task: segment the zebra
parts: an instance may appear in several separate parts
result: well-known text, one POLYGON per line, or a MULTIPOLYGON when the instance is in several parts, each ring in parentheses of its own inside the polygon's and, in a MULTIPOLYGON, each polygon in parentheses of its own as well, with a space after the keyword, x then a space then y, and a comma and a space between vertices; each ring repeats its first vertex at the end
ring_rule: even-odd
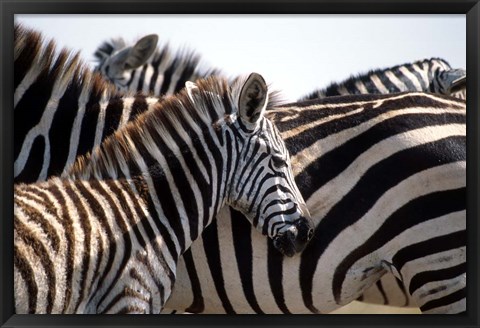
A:
MULTIPOLYGON (((56 45, 52 39, 44 44, 42 34, 15 24, 14 64, 15 68, 14 87, 14 182, 28 182, 43 181, 50 177, 59 175, 78 157, 86 154, 100 145, 103 140, 128 122, 133 120, 140 114, 150 109, 164 98, 151 96, 131 91, 120 91, 105 82, 99 72, 92 72, 82 63, 78 52, 74 54, 70 50, 63 49, 55 56, 56 45)), ((174 59, 175 63, 187 63, 193 68, 197 62, 186 57, 179 57, 174 59)), ((191 76, 183 75, 177 82, 185 84, 191 76)), ((165 49, 161 58, 171 58, 170 52, 165 49)))
POLYGON ((420 91, 452 96, 462 99, 466 99, 466 71, 463 69, 452 69, 449 63, 445 60, 441 58, 430 58, 382 69, 371 70, 364 74, 353 76, 339 83, 335 82, 324 88, 316 90, 305 96, 300 98, 299 101, 342 95, 361 94, 385 94, 409 91, 420 91))
MULTIPOLYGON (((57 60, 53 60, 54 46, 51 41, 46 47, 42 47, 41 36, 33 31, 26 31, 16 25, 15 32, 15 74, 16 88, 23 89, 23 93, 15 92, 21 95, 27 91, 25 98, 34 96, 39 93, 46 94, 52 94, 53 82, 61 76, 64 81, 71 79, 71 85, 65 89, 63 96, 59 94, 55 100, 45 100, 43 102, 65 104, 57 108, 50 106, 51 110, 56 110, 57 114, 48 114, 52 116, 65 117, 62 111, 72 114, 71 108, 78 109, 75 119, 53 120, 39 137, 34 141, 30 149, 33 154, 39 138, 45 138, 45 143, 61 140, 63 146, 68 145, 69 160, 65 161, 66 154, 56 151, 56 147, 49 147, 51 154, 44 153, 45 149, 40 147, 42 156, 32 156, 26 161, 21 174, 15 176, 15 182, 45 181, 45 176, 39 178, 38 172, 44 171, 45 162, 36 160, 48 155, 48 176, 60 175, 71 163, 73 158, 91 151, 105 138, 160 100, 155 98, 138 95, 134 96, 123 96, 109 89, 94 73, 91 77, 79 77, 75 73, 76 62, 70 63, 68 59, 69 53, 65 51, 60 52, 57 60), (50 86, 46 92, 39 87, 46 84, 50 86), (81 87, 74 87, 79 80, 84 82, 81 87), (32 81, 24 83, 25 76, 32 81), (49 70, 48 67, 57 67, 57 70, 49 70), (49 60, 46 64, 39 59, 49 60), (95 83, 84 83, 93 80, 95 83), (40 74, 38 68, 43 67, 40 74), (29 92, 28 86, 34 90, 29 92), (70 140, 70 144, 63 141, 70 140)), ((35 110, 44 110, 40 107, 23 105, 33 103, 24 99, 15 106, 16 113, 24 113, 15 119, 15 144, 17 153, 18 132, 31 130, 32 123, 22 118, 45 115, 45 113, 31 113, 35 110)), ((366 302, 379 302, 388 304, 403 305, 408 301, 406 293, 400 294, 392 293, 388 294, 388 301, 383 299, 377 300, 377 293, 367 291, 362 300, 366 302)), ((377 284, 384 282, 385 292, 390 290, 398 284, 383 277, 377 284)), ((42 125, 46 126, 45 119, 40 119, 42 125)), ((41 125, 35 120, 33 126, 41 125)), ((90 74, 86 68, 84 74, 90 74)), ((24 145, 18 148, 25 149, 24 145)), ((17 160, 14 167, 17 168, 17 160)), ((79 59, 75 57, 73 61, 79 59)))
POLYGON ((175 53, 167 44, 157 48, 158 35, 152 34, 143 37, 134 44, 129 46, 123 38, 114 38, 101 44, 94 54, 98 62, 95 68, 101 74, 121 91, 140 91, 158 96, 172 95, 180 90, 187 81, 192 81, 212 75, 222 75, 221 71, 215 68, 211 68, 203 70, 199 68, 200 64, 200 56, 193 51, 185 50, 175 53))
MULTIPOLYGON (((388 95, 359 95, 327 98, 284 105, 271 110, 268 114, 280 130, 290 152, 296 181, 316 226, 314 237, 299 258, 285 258, 275 253, 272 243, 257 236, 235 210, 223 209, 215 223, 211 225, 183 256, 178 268, 177 284, 164 312, 221 313, 328 313, 358 298, 382 302, 383 297, 370 291, 384 274, 388 272, 384 287, 391 287, 401 280, 403 291, 397 298, 398 302, 411 300, 424 313, 463 313, 466 307, 466 161, 465 102, 454 98, 424 93, 401 93, 388 95)), ((386 289, 381 293, 389 295, 386 289)))
POLYGON ((264 114, 266 108, 272 105, 266 83, 261 75, 253 73, 229 87, 225 80, 211 78, 188 83, 185 89, 161 103, 109 137, 92 153, 78 159, 64 176, 33 184, 16 184, 14 191, 14 252, 15 304, 17 313, 160 313, 174 285, 178 259, 224 206, 229 205, 245 214, 258 231, 272 239, 276 247, 283 255, 292 256, 303 249, 313 234, 308 211, 294 181, 288 152, 278 130, 264 114))

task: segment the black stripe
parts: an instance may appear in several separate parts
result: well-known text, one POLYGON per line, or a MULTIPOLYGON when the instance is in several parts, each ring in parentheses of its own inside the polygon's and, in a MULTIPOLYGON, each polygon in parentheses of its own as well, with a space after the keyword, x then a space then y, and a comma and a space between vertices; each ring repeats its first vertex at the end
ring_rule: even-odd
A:
MULTIPOLYGON (((340 302, 341 298, 342 285, 347 276, 348 272, 357 261, 374 252, 394 238, 403 232, 414 226, 426 221, 437 218, 444 215, 461 210, 466 208, 466 188, 435 192, 416 198, 403 206, 390 215, 380 227, 373 233, 371 237, 342 260, 336 269, 332 284, 333 293, 337 302, 340 302)), ((444 240, 445 244, 441 246, 436 244, 435 239, 421 243, 423 247, 431 252, 438 252, 438 246, 443 247, 454 248, 458 247, 450 241, 444 240)), ((393 263, 398 271, 401 272, 401 266, 397 265, 396 257, 394 255, 393 263)), ((410 251, 409 255, 415 254, 410 251)))
POLYGON ((52 184, 49 189, 50 191, 58 202, 63 210, 63 215, 58 218, 65 231, 66 243, 66 247, 65 272, 65 295, 64 306, 61 313, 65 313, 69 305, 72 300, 73 276, 73 272, 75 271, 75 238, 72 218, 71 218, 67 209, 67 203, 66 199, 63 195, 60 190, 57 186, 52 184))
POLYGON ((104 125, 103 132, 101 140, 105 140, 109 136, 115 132, 119 127, 120 122, 123 111, 123 99, 119 96, 114 96, 114 98, 110 99, 105 111, 104 125))
POLYGON ((45 73, 41 73, 37 81, 32 84, 17 104, 14 111, 14 158, 17 159, 28 132, 39 123, 45 111, 45 109, 50 98, 54 82, 45 75, 45 73))
POLYGON ((132 84, 134 79, 137 72, 137 70, 131 70, 131 74, 129 79, 125 85, 125 87, 131 90, 133 89, 132 84))
POLYGON ((170 66, 167 68, 163 74, 163 78, 164 77, 160 92, 160 95, 165 95, 167 92, 169 88, 171 82, 172 74, 173 76, 175 70, 177 67, 177 59, 174 59, 170 66))
POLYGON ((81 301, 87 298, 87 282, 86 280, 88 272, 88 268, 90 264, 91 250, 91 227, 90 220, 88 217, 88 213, 85 208, 77 194, 72 188, 71 185, 74 182, 66 181, 65 184, 65 190, 71 199, 71 200, 75 206, 78 213, 80 223, 79 225, 84 234, 84 238, 83 242, 84 246, 82 257, 82 262, 79 268, 77 268, 77 271, 80 271, 80 276, 79 280, 81 285, 79 293, 80 294, 74 309, 75 313, 79 306, 81 301))
POLYGON ((452 279, 461 275, 466 272, 466 264, 465 262, 458 265, 452 267, 436 270, 432 270, 424 272, 421 272, 412 277, 409 288, 410 295, 413 295, 413 293, 424 285, 430 282, 435 281, 439 281, 452 279))
POLYGON ((17 245, 14 244, 14 264, 17 268, 24 281, 25 281, 28 292, 28 294, 24 296, 28 298, 28 313, 32 314, 36 312, 36 303, 38 292, 38 287, 34 278, 35 277, 35 273, 27 259, 26 259, 21 255, 17 245))
POLYGON ((335 96, 341 95, 339 91, 339 88, 343 85, 336 84, 338 83, 334 83, 332 84, 326 88, 324 93, 326 97, 335 96))
MULTIPOLYGON (((462 230, 460 231, 440 236, 404 247, 393 256, 392 261, 398 271, 401 271, 405 264, 416 259, 441 252, 446 251, 465 246, 466 244, 466 230, 462 230)), ((462 192, 465 197, 465 187, 462 192)), ((464 203, 466 198, 463 198, 464 203)), ((437 203, 440 204, 444 203, 437 203)))
POLYGON ((147 111, 148 107, 147 100, 146 102, 146 97, 143 95, 137 94, 134 98, 134 102, 133 102, 130 114, 129 121, 131 121, 140 114, 147 111))
MULTIPOLYGON (((36 54, 39 54, 41 46, 41 42, 35 40, 34 36, 28 37, 30 35, 27 33, 21 33, 28 38, 24 38, 24 43, 22 49, 18 55, 14 62, 14 89, 16 89, 23 80, 27 74, 32 68, 36 54)), ((15 28, 15 45, 20 44, 17 40, 20 36, 15 28)), ((51 52, 51 44, 46 47, 46 53, 51 52)))
POLYGON ((263 313, 258 303, 254 292, 253 281, 253 254, 251 232, 251 225, 240 212, 230 209, 231 213, 231 223, 233 240, 233 244, 235 251, 235 256, 241 280, 241 285, 247 301, 254 311, 256 313, 263 313))
POLYGON ((202 293, 201 286, 198 275, 198 272, 195 266, 190 247, 183 255, 183 257, 187 271, 189 279, 191 283, 191 287, 193 298, 192 304, 185 309, 185 312, 194 313, 200 313, 204 311, 204 302, 202 293))
POLYGON ((235 313, 226 292, 225 287, 225 283, 223 275, 218 234, 217 229, 217 221, 213 220, 209 227, 205 229, 202 235, 203 240, 203 244, 209 268, 212 275, 213 281, 218 295, 221 301, 226 313, 235 313))
POLYGON ((453 293, 438 299, 430 301, 420 307, 421 311, 424 312, 431 310, 435 308, 449 305, 459 301, 466 297, 466 288, 463 288, 453 293))
POLYGON ((381 280, 379 280, 376 282, 376 286, 381 294, 383 299, 383 304, 386 305, 388 304, 388 302, 386 294, 381 280))
POLYGON ((45 146, 45 141, 44 137, 40 135, 36 137, 32 145, 29 153, 27 154, 28 158, 23 169, 20 174, 15 177, 14 182, 18 182, 31 183, 37 181, 41 172, 42 167, 44 158, 45 146))
POLYGON ((137 88, 136 88, 138 92, 142 92, 143 90, 143 86, 145 82, 145 78, 146 72, 149 66, 149 64, 144 64, 141 70, 138 82, 137 88))
POLYGON ((92 150, 94 145, 96 127, 100 110, 99 102, 101 96, 100 92, 96 93, 91 93, 88 101, 85 107, 85 113, 82 121, 79 139, 78 143, 77 156, 83 155, 92 150))
POLYGON ((272 294, 279 309, 285 314, 291 314, 285 302, 285 297, 283 289, 283 257, 279 251, 273 246, 273 241, 268 238, 267 261, 268 259, 268 274, 270 287, 272 294))
POLYGON ((407 293, 406 289, 403 283, 399 278, 395 277, 395 282, 396 280, 397 285, 402 292, 405 298, 405 302, 403 306, 406 307, 410 304, 410 297, 407 293))
POLYGON ((50 142, 50 164, 48 168, 48 177, 61 174, 65 168, 66 162, 68 158, 70 142, 70 137, 73 129, 73 125, 78 109, 78 101, 81 91, 81 86, 77 83, 71 83, 60 100, 52 121, 52 124, 48 135, 50 142))

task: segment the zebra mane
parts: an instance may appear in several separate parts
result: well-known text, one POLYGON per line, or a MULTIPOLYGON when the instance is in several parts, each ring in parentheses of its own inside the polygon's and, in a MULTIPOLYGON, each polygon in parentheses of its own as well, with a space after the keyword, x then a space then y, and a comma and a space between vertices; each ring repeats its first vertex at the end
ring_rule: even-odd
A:
MULTIPOLYGON (((105 139, 102 144, 91 153, 79 157, 67 172, 66 176, 84 179, 99 179, 107 177, 118 177, 122 175, 122 169, 135 158, 139 145, 151 153, 155 153, 160 139, 170 149, 180 152, 184 149, 177 149, 178 136, 182 136, 186 140, 190 139, 189 129, 194 130, 198 133, 202 125, 204 130, 221 128, 225 124, 230 124, 236 120, 238 110, 237 105, 242 87, 247 77, 237 78, 230 86, 224 78, 210 76, 204 79, 197 80, 195 88, 184 88, 179 93, 165 98, 150 110, 141 114, 122 128, 105 139), (195 128, 191 128, 191 120, 199 125, 195 128)), ((267 105, 267 110, 279 105, 278 91, 269 93, 267 105)))
MULTIPOLYGON (((41 33, 32 29, 27 28, 19 24, 15 24, 14 33, 15 44, 14 47, 14 56, 16 72, 15 77, 19 84, 24 77, 24 74, 33 67, 33 71, 39 72, 38 76, 49 81, 58 81, 60 88, 78 95, 87 90, 89 94, 94 95, 104 94, 108 97, 121 96, 125 94, 117 91, 115 87, 104 80, 101 74, 91 71, 85 63, 80 58, 80 51, 74 52, 68 49, 63 48, 58 51, 54 40, 45 41, 41 33)), ((17 88, 21 89, 21 85, 17 88)))
POLYGON ((394 71, 404 66, 423 65, 432 63, 436 61, 449 68, 451 67, 447 61, 442 58, 437 57, 433 57, 429 59, 418 60, 413 62, 406 63, 385 68, 380 68, 372 69, 364 73, 356 74, 352 75, 348 78, 340 82, 331 82, 328 86, 314 91, 305 96, 300 98, 299 101, 315 99, 320 97, 324 97, 331 90, 335 90, 342 86, 346 86, 355 84, 355 82, 359 80, 364 82, 369 81, 369 76, 381 73, 390 70, 394 71))
MULTIPOLYGON (((201 56, 193 50, 184 47, 177 51, 173 51, 168 43, 157 46, 156 50, 146 63, 148 63, 155 67, 159 66, 161 63, 167 66, 171 66, 176 67, 183 66, 194 72, 199 76, 217 75, 221 75, 222 71, 217 68, 207 68, 203 69, 202 66, 207 66, 202 63, 201 56)), ((101 67, 106 60, 116 52, 129 46, 130 46, 122 37, 118 37, 103 42, 93 54, 97 61, 97 67, 101 67)))

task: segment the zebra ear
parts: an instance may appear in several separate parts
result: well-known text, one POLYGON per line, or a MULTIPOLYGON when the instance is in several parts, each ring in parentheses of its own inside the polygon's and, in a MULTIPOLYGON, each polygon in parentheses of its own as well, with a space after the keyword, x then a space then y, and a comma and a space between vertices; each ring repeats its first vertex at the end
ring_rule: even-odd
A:
POLYGON ((243 85, 239 96, 238 105, 240 117, 244 124, 248 125, 255 124, 259 121, 264 114, 268 98, 268 89, 265 81, 262 76, 256 73, 251 73, 243 85))
POLYGON ((139 67, 147 62, 147 61, 155 51, 158 41, 159 36, 155 34, 151 34, 144 37, 137 41, 137 43, 129 50, 128 55, 125 61, 124 69, 134 69, 139 67))

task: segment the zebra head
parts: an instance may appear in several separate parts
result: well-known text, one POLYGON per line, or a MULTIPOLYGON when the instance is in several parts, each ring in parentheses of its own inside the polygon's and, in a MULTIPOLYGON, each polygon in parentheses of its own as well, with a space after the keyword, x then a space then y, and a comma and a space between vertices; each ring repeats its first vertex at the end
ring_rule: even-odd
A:
MULTIPOLYGON (((226 115, 215 123, 218 129, 223 129, 226 141, 232 140, 231 161, 227 166, 227 180, 226 203, 244 214, 256 229, 273 239, 274 246, 282 253, 288 256, 292 256, 297 252, 302 251, 313 235, 313 222, 294 180, 288 151, 279 132, 270 120, 264 116, 269 98, 267 86, 263 77, 253 72, 243 83, 239 81, 234 85, 232 92, 232 115, 226 115)), ((193 84, 188 82, 190 94, 194 89, 193 84)))
POLYGON ((99 62, 95 70, 101 73, 104 77, 117 86, 118 90, 125 91, 128 89, 128 83, 132 76, 133 71, 147 62, 155 51, 158 41, 158 35, 152 34, 141 38, 132 46, 127 46, 123 39, 112 40, 112 43, 105 43, 94 53, 99 62))
POLYGON ((450 70, 437 71, 434 79, 432 82, 433 89, 437 92, 441 94, 448 95, 452 95, 466 88, 466 71, 463 69, 448 69, 450 70))

